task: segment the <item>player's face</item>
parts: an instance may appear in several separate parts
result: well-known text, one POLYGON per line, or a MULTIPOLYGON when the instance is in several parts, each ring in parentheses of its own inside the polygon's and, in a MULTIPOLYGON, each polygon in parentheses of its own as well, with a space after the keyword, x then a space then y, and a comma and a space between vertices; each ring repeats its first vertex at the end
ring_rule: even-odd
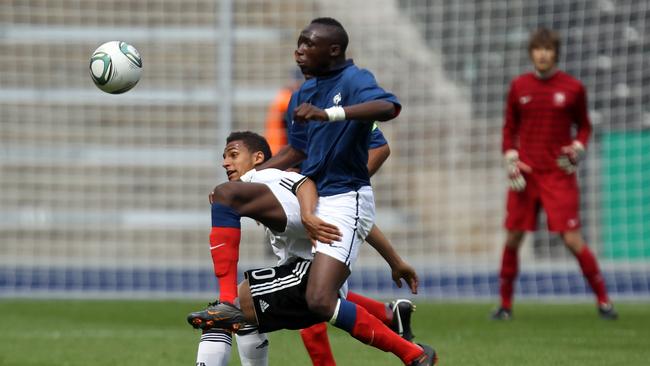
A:
POLYGON ((530 56, 534 66, 537 71, 541 73, 544 73, 554 68, 556 63, 556 52, 554 48, 549 46, 540 46, 532 49, 530 56))
POLYGON ((241 140, 235 140, 227 144, 224 150, 223 156, 224 160, 222 165, 226 172, 229 181, 238 180, 241 176, 255 167, 255 166, 263 161, 263 154, 259 152, 252 153, 244 144, 241 140))
POLYGON ((318 24, 311 24, 301 32, 297 42, 297 47, 294 53, 294 59, 304 75, 313 75, 317 76, 323 74, 328 68, 331 58, 330 53, 332 45, 327 33, 327 28, 318 24))

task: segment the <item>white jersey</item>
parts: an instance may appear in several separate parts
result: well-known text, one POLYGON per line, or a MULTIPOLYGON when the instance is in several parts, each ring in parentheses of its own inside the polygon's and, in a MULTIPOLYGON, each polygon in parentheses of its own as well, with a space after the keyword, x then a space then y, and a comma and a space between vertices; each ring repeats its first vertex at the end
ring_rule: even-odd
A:
POLYGON ((293 191, 294 185, 305 177, 299 173, 283 171, 276 169, 265 169, 260 171, 252 170, 242 176, 241 180, 245 182, 258 183, 267 185, 282 206, 287 218, 287 226, 284 232, 279 233, 267 228, 265 230, 265 235, 275 254, 278 258, 278 265, 284 264, 293 258, 313 259, 312 245, 303 227, 300 215, 300 208, 298 200, 293 191))

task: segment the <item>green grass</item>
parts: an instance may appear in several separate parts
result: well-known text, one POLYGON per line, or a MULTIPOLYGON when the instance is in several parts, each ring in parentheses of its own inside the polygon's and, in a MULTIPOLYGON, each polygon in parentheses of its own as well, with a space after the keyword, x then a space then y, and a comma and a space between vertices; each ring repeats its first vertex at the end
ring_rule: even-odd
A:
MULTIPOLYGON (((621 318, 617 321, 605 321, 598 319, 591 304, 517 304, 515 318, 512 322, 490 322, 487 316, 493 305, 469 303, 419 303, 414 318, 415 340, 433 345, 439 352, 442 365, 519 365, 565 365, 569 366, 622 365, 650 365, 650 304, 617 304, 621 318)), ((159 301, 69 301, 47 300, 1 300, 0 305, 0 365, 34 366, 39 365, 73 366, 78 365, 108 366, 121 365, 193 365, 199 333, 185 323, 185 314, 200 307, 202 303, 159 301)), ((400 365, 398 358, 362 344, 337 329, 331 329, 330 336, 336 359, 341 366, 400 365)), ((311 365, 297 332, 284 331, 271 334, 271 365, 311 365)), ((232 365, 239 365, 238 358, 233 351, 232 365)))

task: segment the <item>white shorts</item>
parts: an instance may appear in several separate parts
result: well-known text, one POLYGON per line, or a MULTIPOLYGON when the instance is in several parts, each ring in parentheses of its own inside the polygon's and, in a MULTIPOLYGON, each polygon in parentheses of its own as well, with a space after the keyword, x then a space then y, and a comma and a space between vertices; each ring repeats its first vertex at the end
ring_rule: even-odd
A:
POLYGON ((296 239, 308 238, 301 221, 300 206, 297 198, 292 191, 293 185, 305 177, 299 173, 283 171, 276 169, 263 169, 265 170, 255 171, 250 177, 250 182, 255 183, 259 183, 267 185, 282 206, 287 218, 287 223, 284 232, 275 234, 281 234, 296 239))
POLYGON ((319 198, 316 213, 319 218, 338 227, 342 234, 341 241, 328 244, 317 242, 316 251, 332 257, 344 263, 351 269, 357 258, 360 247, 369 233, 374 223, 375 217, 375 208, 373 192, 371 186, 364 186, 358 190, 336 195, 319 198))

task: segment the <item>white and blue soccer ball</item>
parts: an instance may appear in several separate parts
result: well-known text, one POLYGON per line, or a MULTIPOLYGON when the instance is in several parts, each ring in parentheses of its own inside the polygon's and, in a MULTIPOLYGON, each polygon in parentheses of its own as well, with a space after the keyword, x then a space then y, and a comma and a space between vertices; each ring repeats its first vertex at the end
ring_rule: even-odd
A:
POLYGON ((98 88, 105 92, 113 94, 118 94, 123 93, 133 88, 139 81, 142 71, 142 59, 136 48, 126 42, 118 41, 111 41, 103 44, 94 51, 90 59, 89 69, 93 81, 98 88))

